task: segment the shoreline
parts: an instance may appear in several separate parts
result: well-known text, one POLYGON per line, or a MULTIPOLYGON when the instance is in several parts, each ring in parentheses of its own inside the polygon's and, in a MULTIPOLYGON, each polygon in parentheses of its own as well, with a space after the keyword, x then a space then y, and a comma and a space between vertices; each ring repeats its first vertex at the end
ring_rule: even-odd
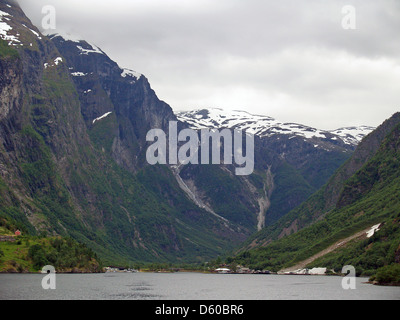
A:
MULTIPOLYGON (((262 275, 266 276, 270 275, 281 276, 311 276, 330 277, 334 276, 343 278, 347 275, 333 274, 292 274, 273 272, 267 273, 240 273, 236 272, 222 273, 208 271, 192 270, 163 271, 135 270, 137 271, 114 271, 92 272, 78 272, 56 271, 55 274, 70 275, 82 275, 105 274, 111 274, 115 273, 120 274, 150 273, 159 274, 186 273, 212 274, 219 275, 262 275)), ((362 277, 358 276, 355 278, 363 279, 363 278, 368 280, 362 283, 378 286, 387 287, 400 287, 400 283, 379 283, 376 281, 369 281, 369 277, 362 277)), ((40 271, 35 272, 0 272, 0 275, 30 275, 35 274, 40 275, 45 274, 40 271)))

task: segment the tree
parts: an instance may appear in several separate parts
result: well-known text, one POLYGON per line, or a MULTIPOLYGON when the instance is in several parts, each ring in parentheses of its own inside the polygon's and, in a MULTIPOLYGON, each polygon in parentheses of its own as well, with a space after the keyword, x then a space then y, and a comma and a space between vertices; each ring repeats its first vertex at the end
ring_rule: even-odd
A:
POLYGON ((42 246, 38 245, 33 245, 35 246, 30 247, 28 251, 28 257, 32 259, 34 267, 37 269, 39 269, 48 264, 48 259, 47 261, 45 251, 42 246))

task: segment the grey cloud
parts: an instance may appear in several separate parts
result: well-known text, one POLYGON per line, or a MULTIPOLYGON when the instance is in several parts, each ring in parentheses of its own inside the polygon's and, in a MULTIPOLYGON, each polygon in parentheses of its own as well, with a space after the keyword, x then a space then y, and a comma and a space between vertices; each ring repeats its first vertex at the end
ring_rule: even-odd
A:
POLYGON ((171 0, 135 0, 131 1, 79 0, 19 0, 20 4, 35 24, 40 26, 42 5, 53 4, 57 10, 58 28, 82 35, 85 39, 98 45, 122 66, 131 68, 145 74, 160 97, 176 109, 187 109, 200 106, 207 107, 241 108, 253 112, 270 115, 284 121, 300 122, 328 129, 354 124, 377 125, 398 109, 400 96, 397 89, 400 78, 400 67, 398 32, 400 28, 400 6, 398 0, 339 0, 335 1, 303 0, 266 1, 262 0, 193 0, 189 1, 171 0), (349 4, 356 8, 357 30, 345 30, 341 27, 342 7, 349 4))

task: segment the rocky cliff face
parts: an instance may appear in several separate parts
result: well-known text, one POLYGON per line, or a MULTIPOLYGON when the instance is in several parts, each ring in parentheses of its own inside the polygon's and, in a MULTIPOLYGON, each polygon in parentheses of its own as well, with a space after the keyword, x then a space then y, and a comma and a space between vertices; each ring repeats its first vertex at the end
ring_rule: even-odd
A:
POLYGON ((34 234, 44 231, 48 233, 72 237, 89 245, 106 261, 161 261, 181 259, 188 261, 214 256, 244 239, 244 234, 232 225, 195 205, 180 188, 169 168, 146 166, 144 157, 145 135, 150 128, 165 128, 168 121, 175 118, 170 107, 158 99, 145 77, 120 68, 99 49, 87 43, 63 43, 61 39, 50 39, 40 34, 14 2, 1 0, 0 5, 2 22, 0 72, 1 107, 0 130, 0 215, 13 220, 26 232, 34 234))
POLYGON ((90 44, 85 41, 70 40, 58 35, 51 35, 50 38, 65 58, 70 74, 77 89, 81 106, 82 115, 84 119, 88 130, 95 135, 98 142, 104 139, 102 147, 111 152, 116 162, 132 172, 144 165, 144 148, 146 144, 146 134, 150 129, 159 128, 168 131, 168 122, 177 120, 170 107, 158 99, 145 76, 131 70, 121 68, 102 51, 94 45, 90 44), (105 119, 95 120, 108 114, 111 119, 108 130, 102 130, 98 128, 105 119))
MULTIPOLYGON (((22 73, 21 64, 19 59, 11 55, 4 55, 2 60, 0 62, 0 71, 2 75, 0 86, 0 121, 5 118, 9 115, 10 111, 15 110, 21 103, 20 99, 19 92, 22 86, 22 73)), ((5 45, 3 41, 3 46, 5 45)))

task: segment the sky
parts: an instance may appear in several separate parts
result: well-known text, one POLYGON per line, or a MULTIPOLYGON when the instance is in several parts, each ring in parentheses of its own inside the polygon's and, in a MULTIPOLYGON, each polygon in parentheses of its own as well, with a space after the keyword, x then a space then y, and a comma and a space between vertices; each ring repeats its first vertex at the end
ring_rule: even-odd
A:
POLYGON ((392 0, 208 0, 19 0, 19 4, 35 25, 42 31, 42 20, 47 16, 41 12, 44 5, 51 5, 55 8, 57 32, 72 34, 97 45, 122 67, 132 69, 145 75, 159 98, 167 103, 176 111, 213 107, 229 110, 242 110, 255 114, 271 116, 282 122, 293 122, 328 130, 348 126, 364 125, 377 126, 400 109, 400 1, 392 0))

